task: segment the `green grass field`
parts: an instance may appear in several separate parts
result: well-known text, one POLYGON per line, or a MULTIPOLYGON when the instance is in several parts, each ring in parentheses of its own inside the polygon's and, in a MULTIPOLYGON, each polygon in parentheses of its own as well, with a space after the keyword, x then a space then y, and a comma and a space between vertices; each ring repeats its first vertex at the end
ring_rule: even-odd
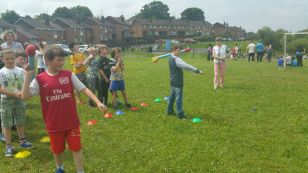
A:
MULTIPOLYGON (((209 172, 226 173, 301 173, 308 172, 308 78, 308 65, 306 61, 303 68, 277 69, 276 62, 268 63, 247 63, 246 60, 228 61, 227 67, 225 88, 214 92, 213 87, 213 62, 206 61, 206 57, 197 56, 190 58, 190 54, 185 55, 184 60, 204 71, 205 75, 200 75, 189 72, 184 72, 184 96, 183 103, 185 111, 190 118, 199 117, 204 120, 200 123, 193 123, 189 120, 183 121, 179 120, 175 117, 165 115, 166 103, 163 98, 169 94, 169 75, 167 59, 160 60, 156 65, 151 62, 151 54, 125 54, 125 78, 128 96, 132 104, 139 107, 141 102, 149 103, 149 107, 142 108, 135 112, 122 108, 125 114, 121 116, 114 115, 113 119, 104 119, 98 109, 90 108, 85 105, 79 105, 78 110, 81 122, 82 138, 84 153, 85 171, 91 173, 158 173, 162 172, 177 173, 205 173, 209 172), (95 119, 99 122, 91 127, 87 126, 87 120, 95 119), (154 103, 154 98, 162 98, 162 103, 154 103)), ((32 155, 26 159, 5 158, 4 153, 0 154, 0 173, 50 173, 54 171, 55 164, 48 144, 39 142, 40 139, 46 135, 41 113, 39 100, 37 96, 27 102, 27 137, 37 147, 32 150, 32 155)), ((71 173, 75 172, 71 154, 66 150, 64 166, 67 172, 71 173)), ((18 152, 17 134, 13 131, 13 144, 18 152)), ((1 142, 0 147, 3 152, 5 145, 1 142)), ((111 108, 109 112, 116 113, 111 108)))

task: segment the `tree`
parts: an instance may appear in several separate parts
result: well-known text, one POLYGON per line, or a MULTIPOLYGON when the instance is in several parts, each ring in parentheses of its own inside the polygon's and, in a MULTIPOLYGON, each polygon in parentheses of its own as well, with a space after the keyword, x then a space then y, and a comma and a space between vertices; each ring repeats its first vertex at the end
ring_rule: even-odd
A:
POLYGON ((84 20, 87 17, 93 17, 93 15, 91 11, 88 7, 83 6, 79 6, 80 5, 70 8, 70 10, 74 19, 75 19, 79 22, 84 20))
POLYGON ((40 20, 45 20, 43 21, 47 20, 51 20, 51 16, 50 15, 45 13, 41 13, 41 14, 34 16, 34 18, 40 20))
POLYGON ((261 27, 263 28, 259 29, 257 33, 260 40, 265 44, 272 44, 273 40, 274 40, 273 33, 274 33, 271 29, 270 27, 261 27))
POLYGON ((66 18, 73 19, 73 15, 71 11, 71 10, 66 7, 58 7, 54 12, 52 15, 53 18, 60 17, 66 18))
POLYGON ((144 5, 139 14, 136 15, 137 18, 152 19, 170 19, 169 8, 168 6, 159 1, 154 1, 149 4, 144 5))
POLYGON ((2 13, 1 14, 1 18, 12 24, 14 24, 20 17, 19 13, 18 15, 14 10, 6 10, 6 12, 2 13))
POLYGON ((202 10, 198 8, 188 8, 184 10, 181 14, 181 19, 185 20, 200 21, 204 21, 205 19, 204 13, 203 10, 202 10))

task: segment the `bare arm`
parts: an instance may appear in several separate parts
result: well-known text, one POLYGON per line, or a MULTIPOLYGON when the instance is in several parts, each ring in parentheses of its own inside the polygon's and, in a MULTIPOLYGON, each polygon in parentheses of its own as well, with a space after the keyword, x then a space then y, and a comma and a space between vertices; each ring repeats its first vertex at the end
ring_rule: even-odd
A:
POLYGON ((85 88, 81 90, 81 92, 88 96, 90 98, 96 103, 98 108, 103 112, 106 112, 107 111, 107 107, 102 103, 101 103, 97 97, 87 88, 85 88))
POLYGON ((95 56, 91 55, 84 61, 83 60, 83 65, 88 65, 93 58, 95 58, 95 56))
MULTIPOLYGON (((5 89, 0 89, 0 93, 6 95, 7 96, 14 97, 20 99, 21 99, 21 92, 17 93, 10 92, 5 90, 5 89)), ((1 88, 1 84, 0 87, 1 88)))
POLYGON ((30 87, 30 82, 32 77, 33 71, 29 71, 28 68, 29 65, 26 65, 25 70, 25 76, 24 83, 22 89, 21 98, 23 99, 27 99, 31 98, 30 87))

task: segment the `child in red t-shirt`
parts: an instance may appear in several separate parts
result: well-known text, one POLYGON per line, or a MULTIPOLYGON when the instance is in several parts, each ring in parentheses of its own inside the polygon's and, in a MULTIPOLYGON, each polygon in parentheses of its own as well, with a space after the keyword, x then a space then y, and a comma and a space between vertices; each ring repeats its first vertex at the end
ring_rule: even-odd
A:
POLYGON ((64 63, 64 53, 62 48, 52 46, 47 48, 44 56, 48 67, 47 71, 40 74, 30 83, 31 77, 34 71, 30 71, 26 65, 26 75, 22 92, 22 98, 27 99, 34 95, 40 95, 43 115, 46 127, 50 137, 50 142, 51 150, 54 155, 57 167, 56 173, 63 173, 64 169, 62 163, 62 154, 65 149, 65 141, 67 141, 69 148, 72 152, 74 160, 78 173, 83 173, 84 171, 81 146, 80 137, 80 124, 77 112, 74 91, 82 92, 92 99, 97 105, 99 109, 103 112, 107 111, 107 107, 99 101, 93 93, 70 71, 62 70, 64 63))

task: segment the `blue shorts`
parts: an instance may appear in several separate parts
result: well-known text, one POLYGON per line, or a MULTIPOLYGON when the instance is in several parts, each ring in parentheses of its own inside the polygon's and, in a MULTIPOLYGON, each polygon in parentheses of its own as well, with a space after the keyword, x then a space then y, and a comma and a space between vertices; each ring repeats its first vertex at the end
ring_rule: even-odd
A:
POLYGON ((110 88, 111 91, 124 91, 125 89, 125 85, 124 80, 119 80, 121 81, 111 81, 110 88))

